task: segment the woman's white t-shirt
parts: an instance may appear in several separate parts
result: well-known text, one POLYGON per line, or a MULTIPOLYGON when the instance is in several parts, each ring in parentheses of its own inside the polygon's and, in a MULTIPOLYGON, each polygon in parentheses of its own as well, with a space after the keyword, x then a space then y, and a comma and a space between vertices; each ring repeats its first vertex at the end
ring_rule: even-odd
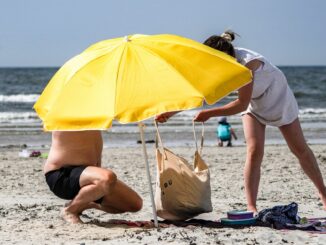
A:
POLYGON ((248 49, 236 47, 235 49, 236 57, 239 63, 245 65, 253 60, 258 60, 263 63, 254 73, 253 88, 251 101, 247 109, 243 114, 250 113, 256 117, 258 121, 265 125, 277 126, 278 127, 292 123, 298 116, 299 111, 297 103, 292 91, 289 87, 286 78, 282 72, 282 71, 268 61, 261 55, 248 49))

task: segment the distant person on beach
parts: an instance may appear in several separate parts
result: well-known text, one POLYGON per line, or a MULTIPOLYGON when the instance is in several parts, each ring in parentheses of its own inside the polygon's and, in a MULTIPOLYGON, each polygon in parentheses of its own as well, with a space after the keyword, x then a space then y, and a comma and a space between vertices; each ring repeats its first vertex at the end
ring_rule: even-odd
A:
POLYGON ((101 160, 103 141, 100 131, 87 131, 61 132, 57 131, 52 133, 52 143, 48 158, 44 166, 44 170, 46 181, 51 191, 60 198, 71 201, 66 204, 62 211, 62 217, 67 221, 71 223, 82 223, 79 216, 84 210, 94 208, 109 213, 117 214, 115 213, 134 212, 139 211, 142 207, 142 200, 136 192, 118 179, 116 175, 112 170, 101 167, 101 160))
MULTIPOLYGON (((238 98, 224 106, 210 109, 203 110, 194 117, 194 121, 204 122, 212 117, 216 117, 232 115, 242 112, 242 118, 245 138, 247 149, 247 153, 244 171, 245 191, 247 202, 247 209, 257 213, 257 208, 256 203, 261 172, 261 165, 264 153, 265 129, 267 125, 278 127, 286 141, 292 153, 297 157, 302 168, 306 174, 314 184, 317 189, 324 208, 326 211, 326 190, 321 172, 320 171, 315 157, 305 140, 298 117, 298 106, 295 98, 282 71, 272 64, 261 55, 248 49, 238 47, 234 48, 231 42, 235 39, 235 33, 231 31, 227 31, 220 36, 215 35, 208 38, 204 44, 228 54, 252 71, 253 77, 253 81, 238 90, 238 98)), ((156 120, 160 122, 164 122, 176 112, 169 112, 157 116, 156 120)))
POLYGON ((224 117, 220 117, 218 121, 218 127, 217 125, 216 133, 218 141, 218 145, 219 147, 223 147, 223 142, 227 142, 227 147, 231 147, 232 145, 232 137, 236 140, 237 140, 237 136, 236 136, 235 132, 231 126, 230 123, 227 122, 227 118, 223 116, 224 117))

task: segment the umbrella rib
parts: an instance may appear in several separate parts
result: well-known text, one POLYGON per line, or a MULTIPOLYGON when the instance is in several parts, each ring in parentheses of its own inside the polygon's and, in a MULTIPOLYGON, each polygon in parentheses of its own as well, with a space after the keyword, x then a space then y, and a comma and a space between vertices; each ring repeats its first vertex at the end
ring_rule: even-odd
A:
MULTIPOLYGON (((169 40, 165 40, 159 39, 161 40, 153 40, 153 41, 158 43, 175 44, 182 46, 186 46, 197 50, 201 52, 205 51, 207 54, 217 57, 213 52, 217 52, 221 55, 225 56, 225 61, 229 62, 234 64, 241 65, 236 59, 231 56, 224 53, 220 51, 203 44, 199 42, 197 43, 200 44, 202 47, 202 49, 200 49, 194 45, 187 44, 179 42, 177 43, 175 41, 171 42, 169 40)), ((193 40, 179 36, 176 37, 187 40, 189 42, 198 42, 193 40)), ((163 34, 161 35, 156 35, 159 36, 175 36, 177 35, 163 34)), ((218 58, 220 58, 219 56, 218 58)))
MULTIPOLYGON (((149 53, 157 58, 162 61, 174 71, 182 77, 184 81, 186 81, 188 80, 171 65, 163 58, 154 52, 147 48, 141 45, 135 45, 141 48, 144 51, 148 53, 149 53)), ((187 108, 181 106, 178 108, 176 108, 172 111, 184 110, 196 108, 203 104, 203 102, 205 98, 199 94, 200 100, 200 104, 198 103, 197 102, 195 107, 192 103, 191 107, 187 107, 187 108)), ((143 60, 140 57, 137 52, 135 53, 133 53, 133 54, 138 61, 139 62, 143 64, 144 64, 143 60)), ((157 113, 147 117, 145 117, 141 119, 133 121, 131 122, 139 122, 147 119, 153 117, 153 115, 156 115, 157 113)), ((121 58, 120 61, 117 76, 117 80, 120 78, 118 78, 121 74, 121 70, 120 65, 123 61, 121 58)), ((194 91, 197 91, 191 83, 186 83, 189 87, 193 88, 194 91)), ((122 121, 119 119, 117 120, 121 123, 128 123, 123 121, 122 121)), ((124 53, 123 51, 121 55, 122 55, 126 52, 124 48, 124 53)))
MULTIPOLYGON (((186 78, 182 73, 178 72, 178 70, 168 62, 167 62, 165 58, 154 52, 145 46, 140 45, 138 45, 149 53, 158 58, 161 60, 163 60, 166 65, 171 68, 185 80, 183 81, 187 81, 189 79, 186 79, 186 78)), ((195 91, 197 91, 194 86, 190 83, 185 83, 191 86, 194 90, 195 91)))
MULTIPOLYGON (((107 50, 109 51, 103 54, 102 52, 99 56, 96 56, 98 57, 92 59, 88 61, 73 72, 73 74, 68 77, 70 78, 66 80, 68 80, 72 79, 76 74, 77 73, 87 65, 92 62, 97 60, 106 55, 113 50, 119 46, 117 44, 115 47, 109 50, 107 50)), ((78 55, 74 58, 79 57, 83 58, 81 56, 84 54, 82 53, 78 55)))
MULTIPOLYGON (((203 47, 203 49, 199 49, 196 45, 191 45, 179 42, 178 41, 177 45, 189 47, 201 52, 206 51, 207 54, 213 56, 222 60, 229 63, 240 66, 241 66, 245 67, 239 63, 236 59, 220 51, 200 43, 203 47), (218 52, 225 57, 222 58, 211 52, 218 52)), ((169 40, 165 40, 159 39, 161 40, 153 40, 154 42, 161 43, 172 44, 176 45, 176 42, 170 42, 169 40)), ((165 61, 165 59, 154 52, 145 46, 140 46, 152 53, 158 57, 162 58, 165 61)), ((205 96, 204 96, 202 100, 211 105, 215 103, 228 95, 227 93, 226 95, 212 103, 208 103, 205 96)), ((197 42, 183 37, 178 36, 179 38, 189 40, 187 41, 193 42, 197 42)), ((175 36, 177 35, 163 34, 161 35, 156 35, 159 36, 175 36)), ((244 86, 250 83, 251 81, 250 79, 248 82, 236 89, 239 89, 244 86)), ((173 66, 172 66, 167 62, 164 62, 169 65, 174 68, 173 66)), ((239 76, 239 75, 240 74, 236 75, 239 76)), ((181 75, 184 77, 182 74, 181 75)))
MULTIPOLYGON (((148 52, 156 57, 157 57, 164 61, 165 65, 166 64, 179 74, 187 81, 187 80, 182 73, 179 73, 170 63, 165 60, 165 58, 156 53, 147 47, 142 45, 138 45, 142 48, 148 52)), ((201 96, 202 101, 202 105, 204 101, 209 105, 214 104, 222 99, 228 95, 230 93, 226 93, 222 98, 219 98, 212 103, 208 103, 205 96, 201 96)), ((241 66, 243 65, 239 64, 235 59, 234 62, 232 62, 233 60, 231 56, 226 58, 231 58, 231 60, 227 59, 222 59, 226 62, 232 63, 237 65, 241 66)), ((250 83, 251 81, 250 79, 249 81, 244 84, 244 85, 239 87, 234 89, 238 89, 250 83)), ((201 51, 201 50, 195 47, 188 45, 187 46, 195 49, 199 51, 201 51)), ((192 84, 188 83, 186 84, 188 84, 196 91, 195 87, 192 84)), ((215 57, 220 58, 215 55, 207 52, 209 55, 213 55, 215 57)), ((166 42, 162 41, 165 43, 169 43, 171 42, 166 42)), ((235 78, 233 78, 229 80, 233 80, 235 78)), ((207 47, 211 49, 213 48, 207 47)), ((239 75, 240 74, 236 75, 239 76, 239 75)))
MULTIPOLYGON (((122 60, 124 58, 124 54, 125 54, 128 43, 126 43, 121 54, 118 66, 117 67, 117 72, 115 82, 116 84, 115 85, 117 91, 117 85, 121 76, 120 72, 121 68, 122 60)), ((115 119, 117 108, 117 95, 115 92, 114 105, 114 112, 113 119, 115 119)))

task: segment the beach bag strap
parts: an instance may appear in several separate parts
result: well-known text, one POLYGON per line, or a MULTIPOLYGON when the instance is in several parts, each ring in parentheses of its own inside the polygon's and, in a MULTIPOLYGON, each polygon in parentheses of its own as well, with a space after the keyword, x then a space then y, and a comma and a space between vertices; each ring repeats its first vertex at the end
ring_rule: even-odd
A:
POLYGON ((167 159, 166 153, 164 147, 161 136, 159 132, 158 125, 157 121, 154 118, 154 123, 156 128, 157 134, 156 133, 155 145, 156 149, 159 149, 159 147, 158 143, 160 143, 162 152, 163 152, 165 160, 166 159, 167 159))
POLYGON ((198 151, 198 147, 196 134, 195 125, 195 121, 193 121, 193 128, 194 138, 195 142, 196 150, 200 155, 202 152, 204 141, 204 122, 202 122, 202 128, 201 137, 200 148, 198 151))
MULTIPOLYGON (((201 153, 203 148, 204 140, 204 124, 202 121, 202 129, 201 136, 200 149, 198 149, 197 138, 195 128, 195 121, 193 121, 193 132, 195 144, 196 150, 200 155, 201 153)), ((165 156, 165 160, 166 159, 166 155, 164 147, 160 133, 158 128, 158 124, 156 120, 154 120, 154 122, 156 129, 157 133, 156 136, 155 145, 156 149, 159 149, 159 147, 158 143, 160 143, 161 147, 161 149, 163 152, 165 156)))

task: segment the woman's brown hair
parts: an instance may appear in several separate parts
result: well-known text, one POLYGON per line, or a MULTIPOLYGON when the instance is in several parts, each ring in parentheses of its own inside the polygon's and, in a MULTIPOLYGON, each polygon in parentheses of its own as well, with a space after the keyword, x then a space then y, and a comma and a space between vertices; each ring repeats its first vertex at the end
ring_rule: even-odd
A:
POLYGON ((208 46, 223 52, 235 57, 235 51, 233 46, 231 42, 235 39, 235 33, 231 31, 226 31, 221 35, 222 36, 214 35, 205 40, 204 44, 208 46))

